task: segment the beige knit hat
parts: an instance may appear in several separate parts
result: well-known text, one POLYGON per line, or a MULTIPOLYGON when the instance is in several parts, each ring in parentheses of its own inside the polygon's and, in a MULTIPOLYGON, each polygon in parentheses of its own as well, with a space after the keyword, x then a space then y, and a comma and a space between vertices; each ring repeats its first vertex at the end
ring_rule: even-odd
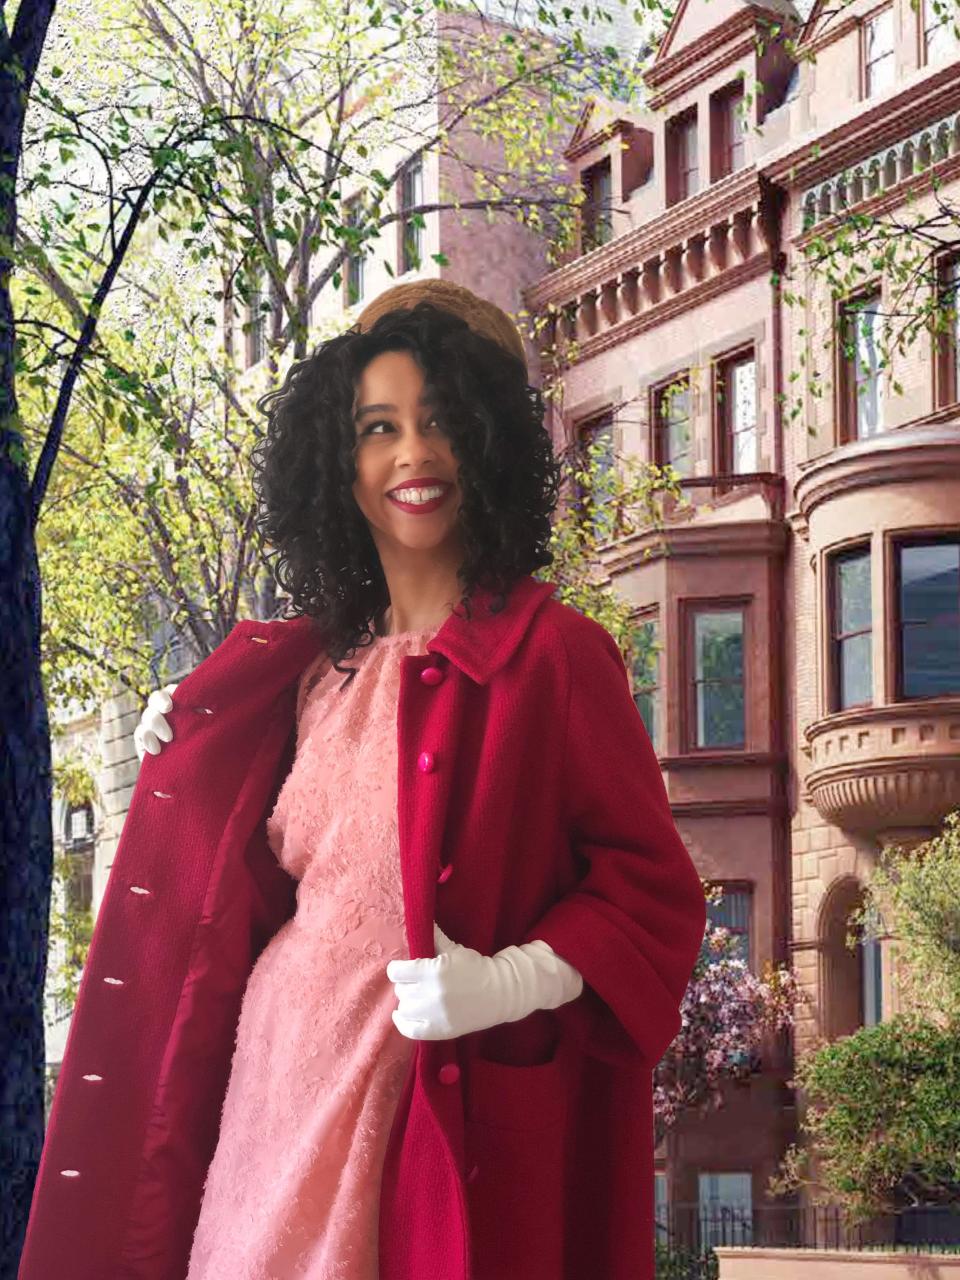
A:
POLYGON ((363 332, 369 330, 380 316, 395 309, 411 309, 421 300, 426 300, 465 319, 473 330, 496 341, 526 364, 526 353, 520 333, 512 319, 496 305, 478 296, 465 287, 445 279, 425 279, 398 284, 382 292, 365 307, 354 324, 363 332))

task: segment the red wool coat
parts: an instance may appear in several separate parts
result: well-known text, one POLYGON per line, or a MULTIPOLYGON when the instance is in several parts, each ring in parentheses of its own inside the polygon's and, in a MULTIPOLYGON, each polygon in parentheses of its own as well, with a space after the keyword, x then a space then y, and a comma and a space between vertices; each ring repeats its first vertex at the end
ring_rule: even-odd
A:
MULTIPOLYGON (((417 1041, 389 1140, 380 1195, 380 1280, 653 1280, 652 1070, 680 1028, 679 1006, 702 940, 706 911, 699 877, 675 826, 655 754, 633 700, 620 650, 604 627, 551 597, 556 586, 527 576, 515 583, 500 614, 489 612, 490 592, 477 592, 471 621, 452 613, 421 655, 403 657, 398 710, 398 823, 407 937, 412 958, 433 956, 433 919, 449 937, 489 955, 509 944, 542 938, 584 975, 584 993, 564 1007, 450 1041, 417 1041)), ((258 954, 295 911, 297 883, 281 868, 266 842, 265 822, 293 760, 298 679, 320 651, 313 620, 243 621, 177 688, 169 718, 175 740, 142 763, 84 970, 41 1158, 18 1280, 184 1280, 206 1172, 215 1150, 243 991, 258 954)))

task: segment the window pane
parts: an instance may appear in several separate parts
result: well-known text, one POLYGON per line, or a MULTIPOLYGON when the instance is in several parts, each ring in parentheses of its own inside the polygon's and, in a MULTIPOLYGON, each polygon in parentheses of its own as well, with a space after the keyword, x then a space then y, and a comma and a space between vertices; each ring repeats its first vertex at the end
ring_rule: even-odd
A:
POLYGON ((960 543, 937 543, 922 545, 908 545, 900 548, 900 617, 902 628, 902 694, 906 697, 935 696, 960 692, 960 543))
POLYGON ((870 549, 836 556, 833 561, 835 614, 832 622, 838 685, 838 709, 871 702, 873 697, 873 612, 870 594, 870 549))
POLYGON ((657 723, 655 694, 650 691, 641 691, 635 695, 635 702, 651 742, 656 749, 658 745, 657 738, 658 728, 657 723))
POLYGON ((612 237, 612 216, 609 183, 600 197, 600 202, 596 227, 598 243, 603 244, 608 243, 612 237))
POLYGON ((614 468, 613 427, 612 417, 608 414, 602 422, 584 434, 585 443, 599 443, 604 451, 596 458, 594 477, 594 483, 597 487, 596 497, 591 506, 594 532, 598 538, 611 538, 613 534, 615 512, 611 503, 605 500, 605 492, 603 488, 603 477, 614 468))
POLYGON ((749 964, 749 932, 751 895, 745 890, 725 890, 719 903, 707 904, 708 919, 716 925, 728 929, 735 934, 736 949, 734 953, 736 957, 743 960, 744 964, 749 964))
POLYGON ((861 978, 865 1027, 878 1024, 882 1019, 882 982, 881 949, 879 940, 871 938, 861 942, 861 978))
MULTIPOLYGON (((364 258, 362 251, 354 250, 347 255, 347 278, 348 306, 360 300, 363 294, 363 282, 364 258)), ((358 227, 361 222, 361 210, 359 200, 353 200, 348 207, 346 224, 351 227, 358 227)))
POLYGON ((895 69, 892 7, 889 7, 867 22, 866 35, 867 91, 870 96, 883 91, 893 84, 895 69))
POLYGON ((685 123, 684 130, 684 148, 688 168, 696 168, 698 163, 698 152, 697 121, 695 116, 691 116, 685 123))
MULTIPOLYGON (((422 256, 422 228, 411 220, 404 220, 403 231, 401 269, 405 271, 418 268, 421 264, 422 256)), ((402 208, 411 208, 423 202, 423 176, 422 159, 418 157, 405 168, 402 177, 402 208)))
POLYGON ((721 1204, 749 1211, 752 1204, 752 1188, 751 1174, 747 1171, 733 1173, 700 1173, 699 1178, 699 1196, 701 1205, 721 1204))
POLYGON ((869 549, 855 554, 837 557, 836 563, 838 612, 837 617, 837 630, 840 635, 863 628, 869 628, 872 624, 871 593, 871 558, 869 549))
POLYGON ((659 652, 656 647, 658 640, 657 632, 658 628, 656 620, 647 620, 636 627, 640 640, 634 664, 634 679, 639 686, 658 684, 659 652))
POLYGON ((722 679, 741 680, 743 674, 742 655, 743 613, 738 611, 713 611, 701 613, 696 616, 696 674, 698 679, 722 679))
POLYGON ((672 465, 681 477, 692 475, 692 464, 690 430, 690 425, 687 420, 680 423, 670 425, 668 429, 668 440, 667 461, 672 465))
POLYGON ((736 362, 731 368, 730 377, 733 411, 733 451, 734 471, 739 474, 756 471, 758 466, 758 442, 756 426, 756 367, 754 359, 736 362))
POLYGON ((669 1221, 668 1216, 669 1212, 666 1174, 658 1171, 655 1174, 655 1216, 657 1239, 666 1245, 669 1239, 669 1221))
POLYGON ((868 632, 848 637, 840 642, 840 709, 855 705, 870 704, 872 700, 872 635, 868 632))
POLYGON ((403 172, 402 179, 402 208, 409 208, 421 202, 422 196, 422 160, 418 157, 407 165, 403 172))
POLYGON ((923 545, 907 545, 900 548, 901 617, 904 622, 944 622, 956 613, 960 591, 960 543, 932 543, 923 545))
POLYGON ((939 405, 955 402, 960 396, 960 309, 960 258, 955 257, 943 262, 939 271, 938 300, 939 317, 944 327, 937 336, 938 355, 942 353, 944 363, 942 384, 938 389, 939 405))
POLYGON ((742 475, 756 472, 759 466, 758 457, 758 443, 756 431, 738 433, 734 438, 734 473, 742 475))
POLYGON ((584 206, 584 248, 588 249, 608 242, 612 234, 612 216, 611 211, 612 189, 611 166, 609 159, 587 170, 584 176, 586 199, 584 206))
POLYGON ((697 722, 697 746, 710 747, 742 747, 745 741, 743 695, 742 686, 723 684, 708 684, 699 686, 697 722))
POLYGON ((633 686, 635 690, 634 698, 651 742, 657 747, 657 724, 656 711, 657 689, 659 682, 659 652, 655 647, 658 642, 656 620, 649 620, 637 626, 639 641, 632 668, 633 686))
POLYGON ((730 106, 729 133, 731 140, 730 168, 733 172, 743 166, 745 153, 744 138, 743 91, 731 96, 730 106))
POLYGON ((748 892, 741 890, 730 890, 724 889, 722 898, 718 903, 708 904, 708 912, 712 921, 716 924, 730 929, 745 930, 749 927, 749 910, 750 896, 748 892))
POLYGON ((686 421, 689 417, 689 384, 676 384, 664 391, 662 402, 664 415, 667 421, 673 423, 680 423, 686 421))
POLYGON ((891 88, 895 82, 895 59, 893 53, 885 55, 869 67, 867 95, 872 97, 884 92, 891 88))
POLYGON ((954 0, 940 0, 936 6, 930 0, 924 0, 924 18, 926 57, 927 62, 936 62, 956 55, 960 42, 955 26, 958 20, 958 16, 955 10, 954 0))
POLYGON ((69 825, 68 838, 72 840, 83 840, 92 835, 92 814, 89 806, 85 805, 80 807, 72 808, 69 814, 69 825))
POLYGON ((685 194, 690 197, 699 191, 698 177, 698 148, 697 125, 696 116, 687 121, 684 131, 685 176, 685 194))
POLYGON ((882 320, 878 313, 880 306, 880 297, 874 294, 863 306, 851 310, 850 323, 853 329, 853 344, 855 352, 854 367, 856 403, 857 437, 862 438, 876 434, 881 429, 882 409, 882 379, 879 367, 878 341, 882 320))
POLYGON ((695 671, 697 746, 743 746, 745 738, 744 698, 742 652, 743 644, 743 612, 738 610, 725 612, 713 611, 698 614, 695 618, 695 671))
POLYGON ((960 693, 960 612, 945 626, 907 626, 903 633, 903 697, 921 697, 960 693))
POLYGON ((659 426, 665 429, 664 463, 673 466, 681 476, 692 474, 690 407, 690 393, 689 382, 672 384, 657 395, 659 426))

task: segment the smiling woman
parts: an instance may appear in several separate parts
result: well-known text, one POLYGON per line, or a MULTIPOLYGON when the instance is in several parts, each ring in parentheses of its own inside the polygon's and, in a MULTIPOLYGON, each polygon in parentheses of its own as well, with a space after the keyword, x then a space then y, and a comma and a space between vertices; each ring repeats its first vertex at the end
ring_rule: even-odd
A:
POLYGON ((481 585, 500 593, 521 577, 550 563, 551 516, 559 494, 561 469, 545 426, 542 393, 529 383, 520 335, 504 312, 458 286, 435 280, 396 288, 374 300, 351 329, 320 344, 308 358, 292 366, 282 386, 259 401, 268 418, 267 432, 253 451, 254 484, 259 500, 258 528, 279 556, 276 578, 291 597, 287 617, 310 616, 318 622, 335 669, 353 676, 354 668, 339 665, 381 634, 402 634, 442 620, 461 606, 469 613, 472 592, 481 585), (444 490, 426 503, 406 491, 425 482, 444 490))
POLYGON ((546 563, 559 469, 510 319, 490 304, 437 282, 437 304, 390 289, 374 322, 324 342, 270 397, 267 437, 257 446, 261 517, 300 615, 268 623, 246 618, 176 689, 162 751, 144 758, 94 932, 44 1146, 18 1280, 135 1276, 144 1280, 534 1280, 653 1280, 653 1069, 680 1027, 679 1006, 701 945, 706 915, 702 885, 674 822, 658 765, 614 638, 530 573, 546 563), (360 649, 348 680, 337 682, 335 660, 360 649), (421 487, 443 491, 418 506, 421 487))

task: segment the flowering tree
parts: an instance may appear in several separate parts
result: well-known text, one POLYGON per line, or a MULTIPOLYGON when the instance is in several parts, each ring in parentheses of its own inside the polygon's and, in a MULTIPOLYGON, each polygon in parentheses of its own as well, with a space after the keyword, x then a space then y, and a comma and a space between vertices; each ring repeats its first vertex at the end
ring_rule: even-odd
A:
MULTIPOLYGON (((744 960, 735 955, 736 937, 727 929, 708 920, 701 951, 681 1007, 682 1027, 657 1067, 654 1078, 655 1140, 657 1144, 683 1111, 696 1108, 701 1116, 722 1107, 724 1083, 745 1081, 762 1066, 761 1047, 766 1037, 793 1026, 796 1002, 806 998, 792 969, 767 965, 761 978, 750 971, 744 960)), ((715 886, 705 894, 709 903, 718 901, 722 892, 715 886)))

